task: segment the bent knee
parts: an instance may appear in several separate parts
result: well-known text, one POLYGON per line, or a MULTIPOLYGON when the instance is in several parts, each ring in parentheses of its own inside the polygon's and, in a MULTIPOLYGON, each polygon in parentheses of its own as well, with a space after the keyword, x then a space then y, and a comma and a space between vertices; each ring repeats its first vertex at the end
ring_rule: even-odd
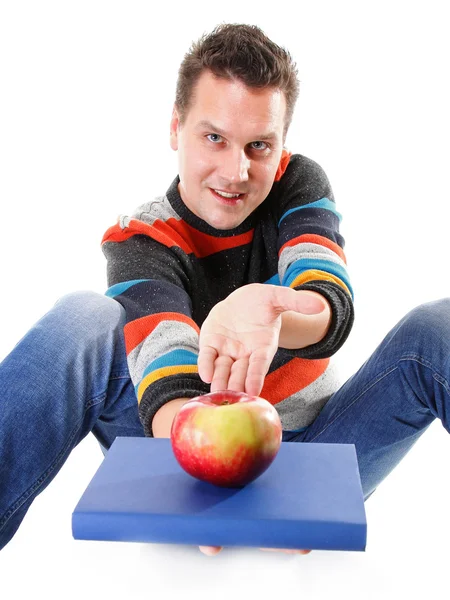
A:
POLYGON ((412 329, 425 335, 429 335, 436 334, 440 337, 447 337, 450 332, 450 297, 422 304, 413 309, 406 317, 406 321, 412 329))
POLYGON ((103 324, 110 326, 115 326, 123 319, 124 309, 117 301, 99 293, 87 290, 88 291, 78 291, 64 295, 56 302, 55 307, 66 312, 72 322, 77 320, 84 321, 91 321, 97 328, 103 324))

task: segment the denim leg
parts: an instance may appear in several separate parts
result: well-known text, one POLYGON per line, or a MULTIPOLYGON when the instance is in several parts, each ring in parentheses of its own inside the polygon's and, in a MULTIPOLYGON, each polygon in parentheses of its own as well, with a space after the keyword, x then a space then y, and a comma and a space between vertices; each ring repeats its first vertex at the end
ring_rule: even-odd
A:
POLYGON ((419 306, 406 315, 392 330, 362 367, 334 394, 308 429, 295 437, 292 441, 324 443, 355 443, 365 500, 401 460, 435 418, 439 418, 446 430, 450 432, 450 298, 419 306))
POLYGON ((127 368, 123 337, 124 310, 116 301, 94 292, 80 292, 62 297, 51 310, 31 328, 0 365, 0 549, 12 538, 33 500, 53 479, 75 446, 91 431, 105 448, 109 448, 116 435, 144 436, 138 415, 137 401, 127 368))

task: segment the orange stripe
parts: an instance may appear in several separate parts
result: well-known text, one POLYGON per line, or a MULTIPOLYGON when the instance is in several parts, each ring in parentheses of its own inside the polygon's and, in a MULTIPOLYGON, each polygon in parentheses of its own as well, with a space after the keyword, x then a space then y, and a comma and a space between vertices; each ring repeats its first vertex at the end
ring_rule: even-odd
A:
POLYGON ((137 399, 139 404, 145 391, 150 384, 164 377, 181 373, 198 373, 198 365, 175 365, 173 366, 160 368, 147 375, 141 382, 138 387, 137 399))
POLYGON ((282 177, 286 170, 289 164, 292 153, 285 149, 283 149, 279 164, 274 179, 274 181, 279 181, 282 177))
POLYGON ((264 385, 262 390, 260 396, 268 400, 271 404, 275 405, 288 397, 305 388, 313 382, 324 373, 330 361, 330 358, 310 360, 299 358, 294 358, 286 364, 266 376, 264 385))
POLYGON ((120 242, 124 241, 133 235, 134 235, 134 232, 125 233, 122 229, 119 224, 115 224, 115 225, 107 229, 102 239, 101 244, 107 241, 114 242, 120 242))
POLYGON ((180 313, 170 312, 164 312, 139 318, 126 324, 124 328, 124 332, 127 357, 131 351, 139 345, 159 324, 165 320, 181 322, 190 325, 196 332, 199 336, 200 331, 199 328, 192 319, 180 313))
POLYGON ((107 241, 120 242, 124 241, 133 235, 138 234, 144 234, 159 242, 167 247, 179 246, 187 255, 193 251, 182 237, 163 221, 158 220, 152 225, 147 224, 135 219, 131 219, 128 227, 121 229, 119 224, 107 230, 103 239, 102 243, 107 241), (158 226, 154 225, 158 222, 158 226))
POLYGON ((198 258, 206 257, 218 252, 250 243, 253 238, 254 230, 235 236, 229 236, 220 238, 200 232, 183 221, 172 217, 165 221, 158 219, 151 225, 132 219, 127 228, 123 229, 117 224, 107 230, 103 237, 102 242, 122 242, 137 234, 144 234, 170 248, 174 246, 180 247, 187 254, 193 253, 198 258))
POLYGON ((346 257, 342 249, 339 245, 334 242, 323 236, 318 235, 314 234, 304 234, 300 236, 286 242, 281 248, 279 252, 279 256, 286 247, 291 247, 301 243, 313 243, 318 244, 327 248, 338 254, 347 265, 346 257))
POLYGON ((300 274, 291 282, 290 287, 293 288, 301 284, 311 281, 331 281, 335 283, 345 289, 350 296, 352 295, 349 289, 346 285, 341 279, 334 275, 324 271, 311 269, 300 274))
POLYGON ((202 258, 227 249, 233 248, 247 244, 252 241, 254 233, 253 229, 237 236, 217 237, 203 233, 192 227, 184 221, 180 221, 170 217, 167 222, 173 230, 183 237, 197 258, 202 258))

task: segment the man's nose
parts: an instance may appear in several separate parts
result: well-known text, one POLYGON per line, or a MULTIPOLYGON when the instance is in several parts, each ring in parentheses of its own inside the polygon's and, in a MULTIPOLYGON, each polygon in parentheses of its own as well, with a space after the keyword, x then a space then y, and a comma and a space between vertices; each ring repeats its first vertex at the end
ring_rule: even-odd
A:
POLYGON ((248 174, 251 162, 247 156, 244 150, 237 150, 229 149, 229 151, 221 154, 220 166, 219 171, 221 179, 228 184, 236 184, 247 181, 249 177, 248 174))

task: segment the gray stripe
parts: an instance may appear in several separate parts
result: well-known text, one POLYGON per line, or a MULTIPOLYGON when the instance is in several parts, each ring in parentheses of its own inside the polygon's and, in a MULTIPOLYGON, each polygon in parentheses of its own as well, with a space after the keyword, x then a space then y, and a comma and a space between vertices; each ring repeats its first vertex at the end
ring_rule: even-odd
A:
POLYGON ((315 419, 332 394, 336 392, 339 388, 341 383, 339 379, 336 366, 330 361, 328 368, 322 375, 308 386, 275 405, 281 419, 283 430, 295 430, 310 425, 315 419))
POLYGON ((144 341, 131 351, 127 358, 130 375, 134 385, 136 385, 141 381, 143 373, 147 366, 155 359, 167 353, 177 349, 181 349, 193 352, 198 356, 199 348, 198 335, 194 329, 188 324, 177 321, 173 321, 165 320, 158 325, 144 341))
POLYGON ((298 245, 286 247, 282 252, 279 258, 278 267, 280 281, 282 281, 287 269, 292 263, 301 258, 320 259, 331 261, 339 265, 347 271, 347 267, 344 261, 333 251, 319 244, 309 243, 299 243, 298 245))
POLYGON ((171 205, 166 196, 161 196, 142 205, 134 212, 133 217, 152 225, 157 218, 166 222, 169 218, 173 218, 177 220, 181 220, 181 218, 171 205))
POLYGON ((159 196, 152 200, 136 208, 131 216, 125 215, 119 215, 119 221, 120 227, 123 229, 129 226, 130 219, 137 219, 147 224, 152 225, 158 219, 166 222, 169 218, 173 218, 177 220, 181 220, 180 216, 172 207, 166 196, 159 196))

